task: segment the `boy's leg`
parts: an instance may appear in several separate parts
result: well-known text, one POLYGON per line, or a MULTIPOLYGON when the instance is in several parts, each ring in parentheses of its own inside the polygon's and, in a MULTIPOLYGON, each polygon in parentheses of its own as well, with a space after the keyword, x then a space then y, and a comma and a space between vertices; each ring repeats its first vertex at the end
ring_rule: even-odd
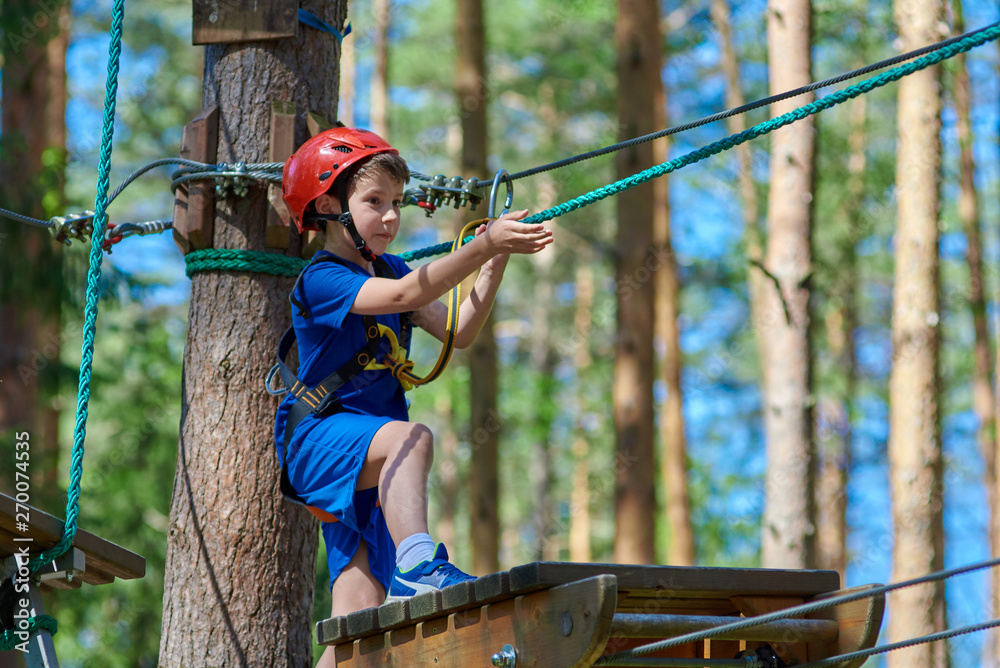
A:
POLYGON ((357 483, 358 490, 378 486, 379 496, 390 535, 397 546, 407 537, 414 533, 428 533, 427 506, 427 483, 433 456, 433 435, 429 428, 419 423, 395 421, 387 423, 377 431, 372 440, 357 483))
MULTIPOLYGON (((362 539, 354 556, 334 582, 331 589, 332 602, 331 617, 344 616, 351 612, 381 605, 385 598, 385 592, 382 586, 371 573, 369 567, 367 545, 362 539)), ((315 668, 334 668, 336 664, 333 647, 327 647, 315 668)))

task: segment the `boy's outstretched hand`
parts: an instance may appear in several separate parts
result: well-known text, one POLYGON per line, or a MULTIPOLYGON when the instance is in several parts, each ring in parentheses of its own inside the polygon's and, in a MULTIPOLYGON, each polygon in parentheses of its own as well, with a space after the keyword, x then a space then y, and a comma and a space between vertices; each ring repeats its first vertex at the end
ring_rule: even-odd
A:
POLYGON ((475 232, 476 237, 483 236, 494 254, 533 254, 539 252, 553 241, 552 231, 547 229, 541 224, 531 225, 518 222, 527 216, 528 209, 517 211, 511 211, 488 223, 478 227, 475 232))

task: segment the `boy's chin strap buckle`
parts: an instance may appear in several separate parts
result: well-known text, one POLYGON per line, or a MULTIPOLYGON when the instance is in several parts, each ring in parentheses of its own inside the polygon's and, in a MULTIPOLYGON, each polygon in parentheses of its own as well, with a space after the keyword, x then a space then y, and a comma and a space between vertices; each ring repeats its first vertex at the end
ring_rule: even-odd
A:
POLYGON ((375 256, 368 247, 365 241, 360 235, 353 220, 351 213, 349 211, 339 215, 337 220, 348 232, 351 236, 356 248, 367 262, 375 262, 375 256))

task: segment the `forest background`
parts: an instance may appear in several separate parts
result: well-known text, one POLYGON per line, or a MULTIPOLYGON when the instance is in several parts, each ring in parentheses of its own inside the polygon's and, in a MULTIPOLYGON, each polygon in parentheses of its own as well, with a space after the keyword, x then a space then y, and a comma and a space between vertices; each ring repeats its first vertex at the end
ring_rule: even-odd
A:
MULTIPOLYGON (((540 559, 570 559, 570 528, 585 515, 590 560, 612 561, 616 456, 610 394, 615 339, 614 202, 606 201, 557 221, 557 244, 550 254, 512 260, 495 312, 499 365, 501 567, 540 559), (581 267, 592 271, 593 299, 582 330, 578 318, 581 267)), ((97 338, 80 525, 147 557, 146 578, 52 597, 49 611, 61 621, 56 643, 63 666, 156 666, 166 537, 175 463, 189 279, 170 235, 127 239, 108 258, 97 338)), ((743 213, 736 187, 739 164, 730 152, 683 170, 670 178, 671 234, 682 288, 678 319, 695 563, 708 566, 760 566, 766 468, 757 333, 750 324, 743 213)), ((837 316, 842 265, 835 251, 848 173, 852 101, 818 118, 813 287, 817 440, 839 430, 850 434, 846 586, 891 580, 892 528, 887 465, 893 252, 896 88, 889 86, 866 96, 863 228, 855 237, 857 291, 856 386, 847 430, 824 410, 824 400, 843 390, 824 322, 837 316)), ((497 1, 486 7, 490 169, 519 170, 614 142, 617 137, 613 2, 497 1)), ((967 239, 958 216, 959 149, 951 86, 955 64, 944 67, 941 240, 941 423, 944 454, 945 565, 957 566, 989 557, 989 512, 973 402, 973 324, 968 295, 967 239)), ((177 154, 182 126, 200 110, 201 49, 190 45, 190 3, 171 0, 127 7, 112 184, 150 160, 177 154)), ((459 141, 454 100, 454 5, 444 0, 393 1, 388 29, 388 136, 418 172, 455 174, 459 141)), ((45 217, 92 207, 110 10, 105 2, 75 1, 66 14, 66 171, 35 199, 45 217)), ((76 245, 44 260, 28 280, 39 302, 58 301, 61 328, 32 343, 40 385, 38 400, 58 416, 58 449, 37 474, 49 482, 37 505, 62 517, 73 418, 87 248, 76 245)), ((468 372, 460 353, 444 379, 412 393, 412 416, 433 426, 439 444, 432 484, 434 528, 447 537, 457 564, 471 561, 466 475, 477 437, 468 431, 468 372)), ((720 37, 706 3, 663 2, 667 127, 727 107, 720 37)), ((982 243, 991 340, 995 342, 1000 259, 999 50, 989 45, 968 54, 976 182, 984 228, 982 243)), ((814 2, 813 79, 818 79, 899 53, 890 2, 814 2)), ((342 62, 341 120, 371 126, 379 22, 369 2, 351 2, 353 64, 342 62)), ((731 22, 744 95, 751 100, 768 94, 763 1, 733 3, 731 22)), ((556 176, 517 182, 515 204, 537 210, 615 180, 613 160, 604 157, 562 170, 556 176)), ((168 218, 172 203, 165 169, 133 185, 110 209, 112 222, 168 218)), ((985 620, 990 615, 989 574, 979 573, 948 583, 949 627, 985 620)), ((454 222, 446 209, 430 219, 408 208, 396 250, 420 247, 448 238, 454 222)), ((10 279, 15 270, 30 233, 6 221, 0 224, 0 254, 10 279)), ((719 122, 673 137, 669 155, 679 155, 729 134, 719 122)), ((980 663, 987 636, 978 634, 950 641, 952 660, 961 666, 980 663)), ((752 172, 762 203, 767 193, 768 139, 751 143, 752 172)), ((974 29, 999 19, 995 2, 966 0, 965 24, 974 29)), ((317 566, 316 619, 329 610, 323 550, 317 566)), ((661 511, 656 534, 657 562, 666 564, 671 532, 661 511)), ((416 359, 430 361, 433 346, 418 339, 416 359)), ((657 408, 667 400, 665 384, 656 382, 657 408)), ((5 37, 21 31, 4 12, 5 37)), ((750 124, 769 117, 765 108, 750 114, 750 124)))

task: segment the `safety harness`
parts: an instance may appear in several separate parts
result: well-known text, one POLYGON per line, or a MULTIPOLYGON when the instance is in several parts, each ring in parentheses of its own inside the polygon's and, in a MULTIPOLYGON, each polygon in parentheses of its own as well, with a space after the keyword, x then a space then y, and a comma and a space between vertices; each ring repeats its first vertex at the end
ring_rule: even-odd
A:
MULTIPOLYGON (((362 315, 366 343, 350 360, 316 386, 309 387, 288 367, 287 358, 297 340, 294 327, 290 327, 283 335, 278 347, 277 362, 270 371, 265 381, 265 388, 272 396, 290 392, 296 399, 287 416, 283 439, 280 487, 282 494, 291 501, 305 506, 322 521, 336 521, 332 515, 307 504, 292 487, 288 475, 288 463, 294 455, 289 453, 290 445, 295 428, 310 414, 325 418, 343 409, 335 393, 363 371, 389 370, 405 390, 430 382, 441 375, 453 353, 461 303, 461 282, 450 290, 447 296, 446 334, 440 355, 433 369, 424 377, 413 373, 413 362, 406 358, 412 327, 412 313, 400 314, 401 324, 400 335, 397 339, 394 330, 377 322, 374 316, 362 315), (383 336, 389 340, 392 350, 380 360, 375 359, 383 336), (273 388, 272 383, 275 375, 280 375, 285 388, 273 388)), ((309 309, 295 298, 295 293, 306 271, 315 264, 332 261, 355 270, 344 260, 332 254, 317 254, 298 276, 289 297, 290 301, 301 316, 308 319, 311 315, 309 309)), ((390 266, 382 257, 374 256, 372 262, 377 277, 398 278, 390 266)), ((452 243, 452 253, 465 244, 467 234, 489 219, 468 223, 452 243)))
MULTIPOLYGON (((297 341, 294 327, 289 327, 283 335, 278 347, 277 362, 269 373, 265 385, 269 393, 281 395, 285 391, 272 388, 271 384, 275 374, 280 374, 285 387, 296 399, 289 410, 283 436, 283 447, 280 486, 282 494, 292 502, 305 505, 304 501, 294 490, 288 476, 288 464, 292 456, 289 452, 292 435, 296 427, 309 415, 324 417, 338 413, 343 408, 335 393, 374 362, 384 332, 390 330, 380 325, 372 315, 362 315, 366 341, 363 347, 342 366, 315 386, 309 387, 292 371, 286 359, 297 341)), ((308 307, 295 298, 295 293, 305 273, 310 267, 323 262, 335 262, 349 268, 349 264, 337 256, 318 253, 300 274, 289 296, 289 300, 301 316, 307 319, 313 317, 308 307)), ((401 336, 394 349, 398 346, 404 351, 408 346, 411 329, 411 314, 403 312, 400 316, 401 324, 401 336)), ((397 278, 391 266, 381 257, 376 257, 373 263, 376 276, 386 278, 397 278)))

